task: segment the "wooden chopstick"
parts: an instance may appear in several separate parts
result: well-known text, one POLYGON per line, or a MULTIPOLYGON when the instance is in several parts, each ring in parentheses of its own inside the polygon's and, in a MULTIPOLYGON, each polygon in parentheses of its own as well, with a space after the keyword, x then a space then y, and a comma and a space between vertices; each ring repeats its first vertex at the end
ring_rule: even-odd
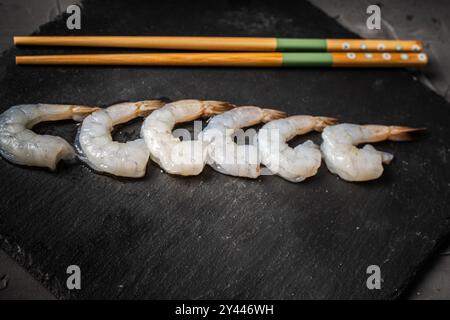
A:
POLYGON ((359 39, 310 39, 288 38, 266 38, 244 37, 171 37, 149 36, 15 36, 14 43, 18 45, 61 46, 100 47, 138 48, 153 49, 169 49, 219 51, 286 52, 284 51, 305 52, 368 52, 372 51, 383 52, 420 52, 424 48, 420 40, 391 40, 381 39, 377 40, 359 39))
POLYGON ((151 66, 228 66, 251 67, 419 67, 427 64, 428 58, 425 53, 352 53, 282 53, 278 52, 252 53, 142 53, 120 54, 96 54, 21 56, 16 56, 16 64, 21 65, 128 65, 151 66))

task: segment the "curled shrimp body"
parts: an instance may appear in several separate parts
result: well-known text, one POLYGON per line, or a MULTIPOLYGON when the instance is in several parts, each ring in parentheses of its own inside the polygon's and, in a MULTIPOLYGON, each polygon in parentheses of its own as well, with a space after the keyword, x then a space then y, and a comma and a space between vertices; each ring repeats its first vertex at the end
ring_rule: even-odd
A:
POLYGON ((303 115, 297 115, 281 119, 272 121, 263 126, 258 133, 258 143, 261 161, 271 172, 278 175, 291 182, 300 182, 316 174, 321 162, 321 154, 318 146, 309 140, 292 149, 286 142, 298 135, 305 134, 312 131, 321 131, 327 126, 335 123, 335 119, 327 117, 318 117, 303 115))
POLYGON ((147 117, 141 130, 141 135, 144 139, 149 150, 151 159, 160 165, 160 167, 168 173, 186 176, 197 175, 202 171, 205 165, 206 157, 206 148, 202 141, 198 140, 182 140, 171 133, 176 124, 195 120, 201 117, 216 115, 234 107, 226 102, 214 101, 186 100, 182 100, 167 104, 154 112, 147 117))
POLYGON ((138 139, 124 143, 113 141, 111 133, 115 125, 127 122, 135 118, 145 116, 163 104, 161 101, 155 100, 150 101, 130 102, 117 104, 95 112, 86 118, 80 127, 76 141, 76 145, 79 157, 84 162, 93 169, 99 172, 103 172, 118 176, 134 178, 138 178, 144 176, 149 158, 149 152, 143 139, 138 139))
POLYGON ((383 164, 388 164, 393 160, 393 155, 389 153, 376 150, 372 145, 368 144, 361 148, 355 147, 360 144, 377 142, 386 140, 399 141, 406 141, 411 139, 409 133, 422 129, 397 126, 373 125, 339 124, 324 129, 322 135, 323 141, 321 148, 325 161, 329 170, 343 179, 349 181, 366 181, 376 179, 383 173, 383 164))
POLYGON ((0 115, 0 154, 6 159, 16 164, 30 166, 46 167, 52 170, 56 169, 57 164, 61 159, 66 160, 72 160, 75 156, 75 150, 67 141, 60 137, 48 135, 38 135, 30 129, 38 123, 48 121, 54 121, 72 119, 76 121, 80 121, 88 114, 96 110, 96 108, 72 105, 40 104, 30 104, 13 106, 0 115))
POLYGON ((258 154, 258 149, 256 145, 239 145, 234 142, 233 137, 237 130, 241 128, 247 127, 285 117, 285 113, 277 110, 265 109, 253 106, 244 106, 233 109, 211 119, 209 123, 201 134, 201 138, 208 146, 207 163, 217 171, 228 175, 252 178, 257 178, 260 174, 260 162, 258 154))

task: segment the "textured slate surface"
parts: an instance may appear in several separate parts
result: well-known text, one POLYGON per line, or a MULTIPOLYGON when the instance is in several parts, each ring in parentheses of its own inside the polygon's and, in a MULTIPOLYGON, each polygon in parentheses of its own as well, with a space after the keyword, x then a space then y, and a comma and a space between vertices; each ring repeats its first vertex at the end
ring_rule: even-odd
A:
MULTIPOLYGON (((347 183, 330 174, 322 167, 318 175, 302 184, 291 184, 277 177, 263 177, 254 181, 220 175, 208 168, 199 177, 183 178, 163 174, 153 163, 149 165, 147 177, 136 181, 120 179, 95 174, 81 164, 65 164, 55 173, 15 166, 0 160, 0 232, 3 248, 26 267, 60 298, 393 298, 399 296, 417 270, 449 233, 449 130, 447 126, 450 110, 444 100, 425 88, 404 70, 249 69, 133 68, 17 67, 12 64, 15 53, 61 51, 13 49, 1 58, 0 102, 2 111, 13 104, 43 102, 106 105, 119 101, 166 97, 172 99, 190 98, 227 100, 233 103, 277 107, 288 112, 334 116, 346 122, 404 124, 429 128, 428 134, 411 143, 381 143, 380 148, 394 153, 396 158, 379 181, 358 184, 347 183), (65 289, 66 267, 72 264, 80 265, 82 272, 82 291, 71 292, 65 289), (383 279, 382 290, 369 291, 366 287, 366 267, 373 264, 380 265, 383 279)), ((81 32, 68 32, 62 19, 41 27, 40 34, 240 35, 302 37, 347 37, 354 36, 307 3, 278 6, 265 2, 199 2, 186 4, 166 2, 153 5, 135 1, 110 1, 107 7, 98 0, 84 3, 81 32)), ((71 122, 40 125, 35 131, 56 134, 73 141, 77 127, 71 122)), ((121 140, 137 137, 140 125, 138 121, 119 130, 115 137, 121 140)))

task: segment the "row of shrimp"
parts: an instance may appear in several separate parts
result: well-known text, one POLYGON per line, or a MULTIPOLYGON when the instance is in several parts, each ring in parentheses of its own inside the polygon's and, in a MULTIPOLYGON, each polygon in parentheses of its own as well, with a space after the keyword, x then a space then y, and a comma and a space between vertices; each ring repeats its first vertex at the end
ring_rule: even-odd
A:
POLYGON ((348 181, 366 181, 376 179, 383 173, 383 164, 388 164, 393 158, 392 154, 376 150, 370 143, 359 149, 358 145, 386 140, 399 141, 410 140, 410 133, 421 129, 399 126, 343 124, 337 124, 336 119, 329 117, 302 115, 288 116, 282 111, 251 106, 237 106, 219 101, 184 100, 168 103, 157 100, 115 104, 106 108, 71 105, 42 104, 13 106, 0 115, 0 154, 9 161, 21 165, 46 167, 54 171, 59 161, 78 158, 95 171, 117 176, 137 178, 145 175, 149 159, 153 160, 165 171, 170 174, 187 176, 200 174, 207 164, 220 173, 239 177, 256 178, 261 175, 262 167, 291 182, 300 182, 316 174, 323 158, 329 171, 348 181), (79 127, 74 148, 65 140, 57 136, 39 135, 31 130, 38 122, 65 120, 83 121, 79 127), (145 117, 139 139, 122 143, 112 140, 113 127, 138 117, 145 117), (181 139, 173 134, 175 125, 210 116, 208 124, 196 139, 181 139), (250 144, 238 144, 233 140, 236 131, 259 124, 264 124, 250 144), (293 148, 287 144, 290 139, 313 131, 322 132, 322 143, 320 147, 309 140, 293 148))

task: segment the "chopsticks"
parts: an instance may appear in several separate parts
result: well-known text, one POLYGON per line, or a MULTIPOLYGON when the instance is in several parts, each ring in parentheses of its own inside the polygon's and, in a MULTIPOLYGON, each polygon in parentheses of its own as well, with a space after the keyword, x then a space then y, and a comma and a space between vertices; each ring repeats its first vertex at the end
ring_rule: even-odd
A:
POLYGON ((62 46, 95 47, 105 47, 128 48, 194 50, 209 51, 272 52, 276 51, 283 52, 287 51, 304 52, 350 52, 370 51, 387 52, 391 51, 404 52, 420 52, 423 48, 422 42, 415 40, 391 40, 345 39, 310 39, 288 38, 267 38, 245 37, 169 37, 147 36, 24 36, 15 36, 14 45, 62 46))
POLYGON ((21 65, 115 65, 128 66, 132 65, 151 66, 211 66, 268 67, 407 67, 422 66, 426 64, 428 59, 424 53, 307 53, 236 53, 143 53, 121 54, 91 54, 69 55, 23 56, 16 56, 16 64, 21 65))
POLYGON ((227 51, 225 52, 214 52, 148 53, 92 54, 50 55, 22 56, 16 56, 16 64, 21 65, 29 64, 38 65, 120 65, 165 66, 207 66, 272 67, 419 67, 427 64, 428 58, 425 53, 419 52, 423 49, 422 42, 415 40, 377 40, 355 39, 305 39, 230 37, 177 37, 105 36, 69 36, 32 36, 28 37, 14 37, 14 44, 19 45, 99 47, 197 50, 210 51, 227 51))

